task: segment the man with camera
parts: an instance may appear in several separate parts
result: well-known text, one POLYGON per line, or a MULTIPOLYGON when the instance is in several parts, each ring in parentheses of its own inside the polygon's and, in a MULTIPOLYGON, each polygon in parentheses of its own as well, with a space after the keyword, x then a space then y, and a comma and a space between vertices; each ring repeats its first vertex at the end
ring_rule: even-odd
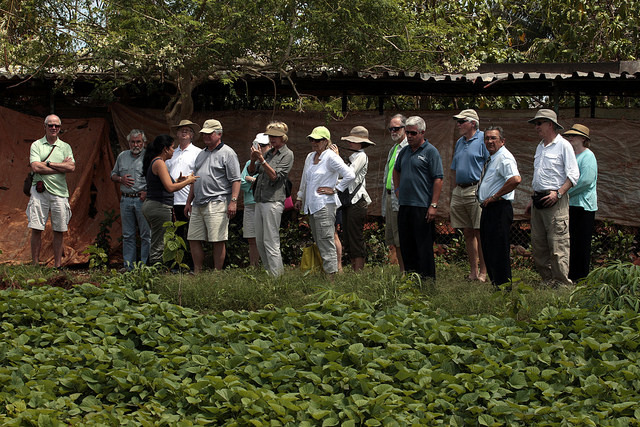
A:
POLYGON ((50 212, 53 235, 53 242, 54 264, 56 268, 61 266, 63 251, 63 233, 68 230, 68 224, 71 217, 71 212, 68 200, 69 194, 65 174, 75 172, 75 162, 70 145, 57 138, 61 128, 61 119, 55 115, 48 115, 44 121, 45 137, 33 142, 30 149, 30 165, 34 174, 30 198, 26 211, 28 218, 28 227, 32 229, 31 244, 32 261, 35 266, 39 264, 42 235, 50 212))

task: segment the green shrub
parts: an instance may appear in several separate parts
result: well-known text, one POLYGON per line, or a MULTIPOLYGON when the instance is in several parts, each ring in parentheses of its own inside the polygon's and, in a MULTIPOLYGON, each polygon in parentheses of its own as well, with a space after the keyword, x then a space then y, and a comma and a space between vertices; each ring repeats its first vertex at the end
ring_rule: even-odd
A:
POLYGON ((614 310, 632 310, 640 313, 640 266, 625 262, 617 261, 610 265, 596 268, 584 279, 578 283, 577 287, 572 294, 570 301, 574 301, 583 307, 605 313, 614 310))

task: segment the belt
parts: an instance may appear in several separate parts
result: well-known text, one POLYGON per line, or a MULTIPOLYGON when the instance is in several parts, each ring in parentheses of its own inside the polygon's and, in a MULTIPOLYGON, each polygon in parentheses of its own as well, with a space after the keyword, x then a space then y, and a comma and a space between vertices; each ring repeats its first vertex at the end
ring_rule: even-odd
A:
POLYGON ((478 184, 478 181, 474 181, 474 182, 462 184, 456 184, 460 187, 463 188, 467 188, 472 186, 478 184))
POLYGON ((122 193, 123 198, 124 197, 133 198, 138 198, 140 197, 140 193, 122 193))
POLYGON ((389 189, 385 189, 385 190, 387 194, 391 194, 392 192, 393 191, 389 189))

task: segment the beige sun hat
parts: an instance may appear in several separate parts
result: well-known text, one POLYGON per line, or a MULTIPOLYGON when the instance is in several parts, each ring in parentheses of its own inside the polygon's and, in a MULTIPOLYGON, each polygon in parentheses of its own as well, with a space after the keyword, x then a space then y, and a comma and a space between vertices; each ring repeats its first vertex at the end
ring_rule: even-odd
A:
POLYGON ((467 120, 472 120, 478 123, 479 123, 479 117, 477 113, 474 109, 464 109, 466 110, 462 110, 459 114, 453 116, 453 119, 456 120, 464 119, 467 120))
POLYGON ((200 130, 200 126, 198 124, 194 123, 189 120, 181 120, 179 124, 171 126, 171 129, 175 134, 180 128, 184 127, 188 127, 192 129, 195 135, 197 135, 198 134, 200 130))
POLYGON ((367 129, 363 126, 355 126, 350 130, 350 135, 342 137, 341 140, 345 140, 351 142, 357 143, 361 143, 363 148, 370 146, 375 146, 376 144, 369 139, 369 133, 367 129))
POLYGON ((590 132, 589 128, 583 125, 579 124, 574 124, 569 130, 563 133, 563 135, 575 135, 583 137, 587 139, 588 140, 590 140, 590 132))
POLYGON ((213 119, 209 119, 204 122, 203 127, 200 131, 200 133, 210 134, 214 132, 215 131, 222 131, 223 129, 221 124, 220 121, 213 119))
POLYGON ((537 112, 534 118, 528 120, 529 123, 533 123, 537 120, 544 120, 551 121, 560 130, 564 129, 558 122, 556 113, 550 109, 541 109, 537 111, 537 112))

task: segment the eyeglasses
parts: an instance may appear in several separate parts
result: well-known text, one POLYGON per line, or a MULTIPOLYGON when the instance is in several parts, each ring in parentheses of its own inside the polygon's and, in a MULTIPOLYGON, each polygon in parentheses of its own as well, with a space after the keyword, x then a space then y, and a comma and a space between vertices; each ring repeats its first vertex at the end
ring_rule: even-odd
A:
POLYGON ((405 131, 406 134, 410 136, 414 136, 418 135, 419 132, 417 131, 405 131))
POLYGON ((55 128, 59 128, 62 126, 59 124, 47 124, 47 127, 52 129, 55 128))
POLYGON ((404 128, 406 126, 397 126, 395 127, 390 127, 387 129, 391 132, 397 132, 404 128))
POLYGON ((459 124, 463 124, 467 122, 468 121, 464 119, 461 119, 457 120, 458 125, 459 124))

